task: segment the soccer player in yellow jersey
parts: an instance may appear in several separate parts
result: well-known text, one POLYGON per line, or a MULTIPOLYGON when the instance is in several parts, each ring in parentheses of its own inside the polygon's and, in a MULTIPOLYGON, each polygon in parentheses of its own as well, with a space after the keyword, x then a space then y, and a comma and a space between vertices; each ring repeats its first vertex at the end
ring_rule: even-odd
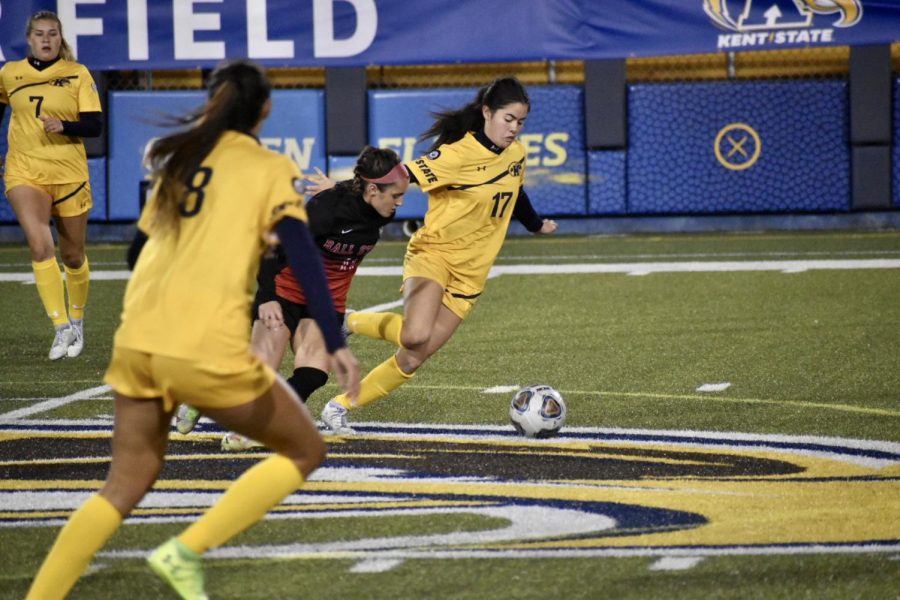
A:
POLYGON ((252 292, 259 261, 274 231, 284 248, 290 266, 306 292, 306 305, 318 324, 339 383, 353 397, 359 392, 359 368, 341 333, 319 255, 307 226, 301 174, 291 159, 261 147, 256 135, 271 106, 269 81, 258 67, 243 60, 220 65, 210 76, 208 100, 202 109, 180 121, 189 128, 156 141, 148 153, 155 189, 137 224, 147 237, 126 290, 122 316, 105 380, 114 389, 115 415, 110 472, 100 491, 73 513, 41 567, 26 598, 33 600, 64 598, 94 555, 152 486, 162 467, 173 412, 186 399, 224 427, 262 442, 276 453, 246 471, 198 521, 158 548, 147 558, 150 565, 184 600, 206 599, 200 556, 257 522, 267 511, 296 489, 325 458, 325 445, 309 413, 289 385, 250 351, 248 336, 252 292))
POLYGON ((42 11, 33 15, 27 23, 26 36, 30 52, 26 59, 6 63, 0 70, 0 120, 8 103, 12 109, 8 136, 9 150, 4 163, 0 157, 0 165, 5 167, 4 179, 6 195, 27 238, 38 294, 57 332, 48 356, 51 360, 78 356, 84 348, 83 316, 89 289, 89 266, 85 251, 87 220, 92 201, 86 154, 82 138, 99 136, 102 130, 100 101, 96 86, 88 70, 74 60, 62 33, 62 25, 54 12, 42 11), (66 308, 64 285, 49 224, 51 215, 56 223, 69 303, 66 308))
POLYGON ((343 394, 325 404, 321 419, 337 434, 354 433, 347 423, 347 412, 383 397, 412 377, 417 368, 448 341, 483 291, 488 274, 502 246, 512 215, 534 233, 551 234, 558 228, 556 222, 538 217, 524 190, 526 151, 517 139, 530 110, 528 93, 516 78, 500 78, 480 90, 474 100, 460 109, 437 114, 437 120, 421 139, 437 138, 427 154, 407 164, 412 180, 430 195, 423 226, 411 237, 405 257, 403 279, 404 314, 354 312, 346 318, 349 331, 389 341, 399 347, 397 353, 373 369, 362 381, 358 402, 343 394))

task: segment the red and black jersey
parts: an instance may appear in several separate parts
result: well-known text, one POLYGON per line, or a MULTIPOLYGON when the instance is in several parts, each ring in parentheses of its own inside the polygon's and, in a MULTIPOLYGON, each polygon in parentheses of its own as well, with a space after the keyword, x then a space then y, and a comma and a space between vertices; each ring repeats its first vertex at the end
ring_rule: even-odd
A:
MULTIPOLYGON (((309 218, 309 226, 321 254, 333 301, 338 312, 345 312, 347 296, 352 279, 360 263, 373 248, 380 238, 382 227, 391 221, 391 217, 383 217, 352 189, 352 181, 348 180, 318 194, 307 203, 306 208, 309 218)), ((266 281, 274 271, 274 292, 282 298, 300 304, 306 303, 303 291, 290 269, 281 261, 276 269, 260 269, 260 290, 271 289, 271 281, 266 281)))

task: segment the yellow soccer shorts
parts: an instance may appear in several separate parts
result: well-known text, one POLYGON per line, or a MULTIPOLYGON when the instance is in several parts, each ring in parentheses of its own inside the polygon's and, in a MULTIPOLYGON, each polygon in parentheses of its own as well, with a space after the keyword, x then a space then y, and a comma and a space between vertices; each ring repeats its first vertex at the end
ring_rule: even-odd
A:
POLYGON ((277 375, 272 369, 248 352, 246 359, 220 364, 207 361, 196 361, 157 355, 115 345, 104 379, 117 393, 134 398, 163 399, 165 411, 172 411, 178 405, 184 403, 200 408, 227 408, 244 404, 257 399, 269 390, 275 382, 277 375))
POLYGON ((408 250, 404 259, 403 281, 416 276, 433 280, 441 284, 444 289, 442 304, 459 317, 464 320, 471 311, 481 291, 468 279, 457 276, 452 267, 437 254, 419 250, 408 250))
POLYGON ((16 187, 24 185, 46 192, 52 198, 51 215, 61 217, 73 217, 81 215, 89 211, 92 207, 92 194, 89 180, 79 181, 72 183, 45 183, 29 176, 28 164, 31 159, 18 155, 8 154, 4 177, 5 190, 8 192, 16 187))

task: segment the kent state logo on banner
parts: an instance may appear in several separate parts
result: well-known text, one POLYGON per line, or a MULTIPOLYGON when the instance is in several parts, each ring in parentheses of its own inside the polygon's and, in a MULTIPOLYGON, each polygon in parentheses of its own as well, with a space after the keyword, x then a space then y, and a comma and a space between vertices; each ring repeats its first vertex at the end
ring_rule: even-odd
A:
POLYGON ((861 21, 863 14, 862 0, 703 0, 704 11, 715 24, 734 33, 718 34, 718 49, 741 49, 749 47, 766 47, 799 44, 837 43, 834 27, 845 28, 855 26, 861 21))

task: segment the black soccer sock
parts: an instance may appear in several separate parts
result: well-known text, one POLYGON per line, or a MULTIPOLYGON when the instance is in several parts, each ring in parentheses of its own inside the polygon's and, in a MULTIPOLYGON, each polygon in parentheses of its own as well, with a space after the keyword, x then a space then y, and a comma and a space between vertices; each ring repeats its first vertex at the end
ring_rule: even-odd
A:
POLYGON ((318 369, 310 367, 300 367, 295 369, 293 374, 287 381, 305 403, 311 394, 316 390, 325 385, 328 379, 328 374, 318 369))

